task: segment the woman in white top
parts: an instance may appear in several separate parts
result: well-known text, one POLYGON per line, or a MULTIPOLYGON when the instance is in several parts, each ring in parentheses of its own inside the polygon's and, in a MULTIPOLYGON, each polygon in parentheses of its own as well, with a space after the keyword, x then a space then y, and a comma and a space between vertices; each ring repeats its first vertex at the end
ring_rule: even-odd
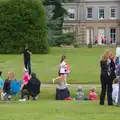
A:
POLYGON ((56 81, 61 80, 60 85, 64 85, 64 83, 66 76, 66 56, 62 56, 60 66, 59 73, 59 77, 55 78, 53 78, 53 83, 56 81))

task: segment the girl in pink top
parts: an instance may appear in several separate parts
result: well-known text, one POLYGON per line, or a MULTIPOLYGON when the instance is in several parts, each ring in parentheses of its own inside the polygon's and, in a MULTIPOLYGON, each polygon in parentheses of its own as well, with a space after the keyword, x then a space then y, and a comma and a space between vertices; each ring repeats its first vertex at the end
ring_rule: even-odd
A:
POLYGON ((97 97, 96 89, 94 88, 92 88, 90 93, 89 94, 89 100, 98 100, 98 95, 97 97))
POLYGON ((22 90, 24 86, 28 84, 28 81, 30 78, 29 74, 26 68, 25 71, 23 78, 23 85, 21 87, 22 90))
POLYGON ((25 72, 24 77, 24 85, 27 85, 28 83, 29 78, 30 80, 29 76, 29 73, 27 72, 25 72))

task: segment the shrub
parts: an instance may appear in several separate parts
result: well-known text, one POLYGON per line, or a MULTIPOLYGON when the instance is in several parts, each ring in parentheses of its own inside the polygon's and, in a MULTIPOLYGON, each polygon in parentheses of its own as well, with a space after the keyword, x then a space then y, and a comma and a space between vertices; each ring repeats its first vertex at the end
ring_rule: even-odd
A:
POLYGON ((60 34, 55 36, 54 39, 55 39, 54 42, 55 40, 55 44, 56 46, 65 45, 72 45, 76 42, 75 41, 74 33, 63 33, 65 34, 60 34))
POLYGON ((0 53, 18 53, 22 52, 23 48, 25 43, 29 44, 30 48, 33 53, 48 53, 49 49, 48 41, 47 40, 46 23, 45 10, 43 5, 41 1, 43 0, 6 0, 0 2, 0 37, 1 35, 0 44, 0 53))

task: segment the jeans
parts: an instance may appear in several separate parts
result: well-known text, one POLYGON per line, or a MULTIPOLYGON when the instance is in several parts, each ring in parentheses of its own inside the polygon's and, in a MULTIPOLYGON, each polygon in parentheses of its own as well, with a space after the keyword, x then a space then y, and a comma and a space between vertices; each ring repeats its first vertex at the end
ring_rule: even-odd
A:
POLYGON ((120 80, 119 82, 119 87, 118 98, 117 105, 120 105, 120 80))
POLYGON ((104 105, 105 98, 106 92, 107 90, 107 97, 108 105, 113 105, 112 98, 112 81, 110 77, 110 76, 105 75, 101 75, 101 89, 102 87, 100 98, 100 105, 104 105))
POLYGON ((29 74, 31 74, 31 61, 28 59, 24 59, 24 65, 26 69, 28 69, 29 74))

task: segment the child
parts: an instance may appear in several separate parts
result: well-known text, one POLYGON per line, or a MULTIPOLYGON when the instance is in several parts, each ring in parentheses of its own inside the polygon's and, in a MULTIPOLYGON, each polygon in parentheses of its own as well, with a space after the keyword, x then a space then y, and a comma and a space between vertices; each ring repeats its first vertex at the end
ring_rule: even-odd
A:
POLYGON ((119 86, 119 80, 117 78, 114 80, 114 84, 112 86, 113 90, 112 94, 112 98, 115 103, 117 103, 118 99, 119 86))
POLYGON ((6 98, 10 99, 11 97, 11 81, 14 80, 15 80, 14 75, 14 73, 12 72, 8 72, 8 78, 5 80, 3 90, 4 92, 3 99, 8 99, 6 98))
POLYGON ((29 78, 30 79, 29 73, 28 73, 27 69, 25 69, 24 80, 24 85, 27 85, 28 83, 29 78))
POLYGON ((91 92, 89 94, 89 100, 98 100, 98 95, 97 97, 96 89, 95 88, 91 88, 91 92))
MULTIPOLYGON (((66 62, 65 69, 65 81, 64 81, 66 85, 69 85, 66 80, 68 75, 70 71, 70 68, 68 64, 66 62)), ((67 56, 62 56, 61 59, 63 59, 67 56)), ((60 67, 59 69, 59 77, 60 75, 60 67)))
POLYGON ((62 86, 64 86, 64 83, 66 75, 66 56, 62 56, 60 64, 59 75, 59 77, 55 78, 53 78, 52 82, 53 80, 53 84, 55 81, 59 81, 59 85, 62 86))
POLYGON ((76 94, 76 98, 74 99, 79 100, 84 100, 84 92, 82 88, 78 88, 76 94))
POLYGON ((28 84, 28 82, 29 78, 30 79, 29 73, 28 72, 26 68, 25 71, 23 79, 24 79, 23 84, 21 87, 22 90, 23 88, 24 87, 28 84))
POLYGON ((2 71, 0 71, 0 72, 0 88, 1 100, 3 97, 3 87, 4 85, 2 77, 1 79, 2 71))
POLYGON ((119 65, 120 59, 120 46, 118 45, 117 44, 116 53, 116 66, 119 65))

